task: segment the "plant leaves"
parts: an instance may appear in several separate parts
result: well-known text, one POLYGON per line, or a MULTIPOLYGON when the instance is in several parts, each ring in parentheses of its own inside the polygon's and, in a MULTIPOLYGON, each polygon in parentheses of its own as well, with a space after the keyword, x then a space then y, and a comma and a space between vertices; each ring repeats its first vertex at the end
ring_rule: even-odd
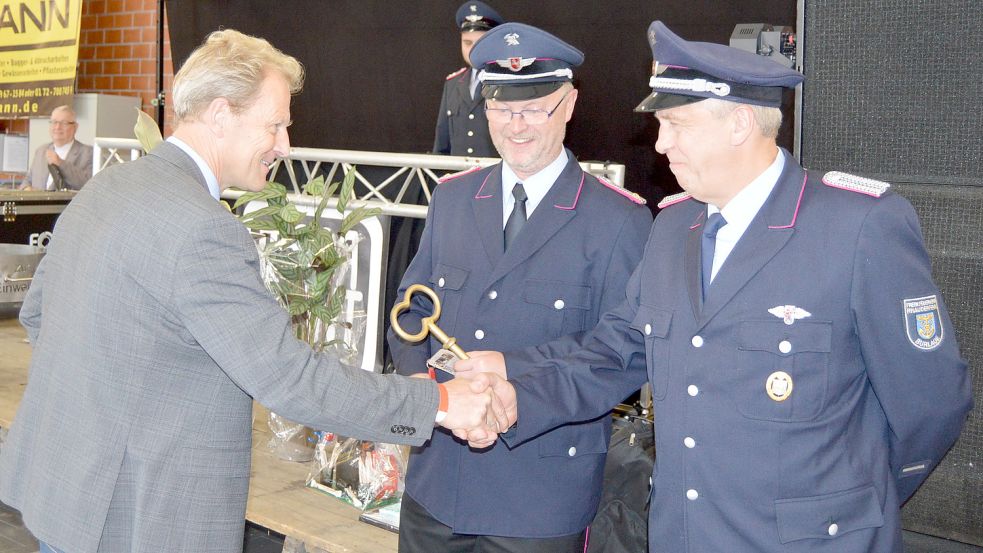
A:
POLYGON ((136 107, 138 113, 136 123, 134 127, 134 134, 140 143, 145 152, 149 152, 163 141, 161 131, 156 122, 149 115, 136 107))
POLYGON ((383 211, 379 208, 370 208, 363 206, 355 209, 344 218, 340 226, 338 233, 343 236, 349 231, 359 224, 363 220, 380 215, 383 211))
POLYGON ((345 176, 338 195, 338 202, 336 208, 339 213, 344 213, 350 200, 353 196, 355 180, 355 167, 352 167, 345 176))
POLYGON ((295 205, 290 202, 279 210, 278 216, 284 221, 291 224, 295 224, 304 218, 305 214, 299 211, 295 205))
POLYGON ((325 179, 323 175, 322 175, 308 182, 303 188, 305 193, 314 196, 318 196, 323 194, 325 186, 325 179))

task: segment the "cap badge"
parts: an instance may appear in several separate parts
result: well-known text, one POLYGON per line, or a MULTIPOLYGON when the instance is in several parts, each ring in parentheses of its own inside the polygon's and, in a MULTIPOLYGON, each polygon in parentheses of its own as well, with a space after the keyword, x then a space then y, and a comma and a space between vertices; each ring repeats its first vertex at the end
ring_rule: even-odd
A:
POLYGON ((480 21, 483 19, 481 15, 473 14, 465 16, 465 18, 468 22, 473 23, 480 21))
POLYGON ((506 45, 512 46, 516 46, 520 44, 519 39, 519 35, 513 32, 507 34, 503 36, 506 45))
POLYGON ((470 11, 474 13, 478 12, 477 11, 477 6, 474 4, 473 4, 469 6, 470 11))
POLYGON ((792 325, 797 320, 812 316, 811 313, 793 305, 780 305, 767 310, 772 314, 777 317, 782 319, 786 325, 792 325))
POLYGON ((767 378, 765 386, 767 394, 771 399, 777 402, 782 402, 789 398, 793 389, 793 381, 790 375, 783 371, 775 371, 767 378))
POLYGON ((511 58, 500 60, 494 60, 496 64, 497 64, 501 67, 509 69, 514 72, 517 72, 530 65, 535 61, 535 57, 524 58, 520 57, 509 57, 511 58))
POLYGON ((944 334, 943 330, 939 303, 936 295, 915 298, 907 298, 903 300, 906 332, 910 343, 918 349, 929 351, 935 349, 942 343, 944 334))

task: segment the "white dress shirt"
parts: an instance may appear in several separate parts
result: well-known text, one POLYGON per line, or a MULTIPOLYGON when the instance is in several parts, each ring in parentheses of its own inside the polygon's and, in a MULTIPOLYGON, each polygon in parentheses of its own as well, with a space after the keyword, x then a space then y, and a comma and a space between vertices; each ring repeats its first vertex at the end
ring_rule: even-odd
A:
POLYGON ((196 164, 202 173, 206 181, 209 193, 218 201, 220 197, 221 191, 216 177, 203 158, 188 145, 179 139, 172 135, 165 140, 177 146, 190 156, 196 164))
POLYGON ((502 226, 503 230, 515 203, 512 191, 516 182, 522 182, 527 195, 526 208, 527 220, 548 192, 565 167, 568 161, 566 150, 561 148, 559 156, 549 165, 537 173, 524 180, 520 180, 504 160, 502 164, 503 218, 502 226))
POLYGON ((727 223, 717 233, 710 281, 712 282, 721 267, 773 190, 784 168, 785 160, 779 149, 775 160, 769 167, 731 199, 722 210, 711 204, 707 204, 707 217, 719 211, 727 223))

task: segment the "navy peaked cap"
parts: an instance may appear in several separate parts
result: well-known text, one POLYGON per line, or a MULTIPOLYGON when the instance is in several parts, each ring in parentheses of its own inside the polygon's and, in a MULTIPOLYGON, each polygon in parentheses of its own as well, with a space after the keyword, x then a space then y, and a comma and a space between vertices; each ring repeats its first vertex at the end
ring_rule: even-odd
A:
POLYGON ((470 54, 471 65, 479 70, 478 77, 483 85, 482 93, 485 98, 508 101, 532 99, 548 95, 573 79, 572 69, 582 64, 584 59, 583 52, 545 31, 525 24, 510 22, 499 26, 483 35, 475 44, 470 54))
POLYGON ((783 88, 793 88, 805 79, 799 72, 776 63, 766 57, 720 44, 686 41, 672 32, 660 21, 653 21, 649 28, 648 38, 653 54, 653 73, 649 83, 653 92, 636 107, 635 111, 650 112, 713 98, 741 103, 771 107, 781 107, 783 88))
POLYGON ((455 16, 455 20, 459 28, 460 32, 479 31, 487 31, 503 23, 503 18, 493 8, 482 2, 476 0, 464 3, 458 9, 455 16))

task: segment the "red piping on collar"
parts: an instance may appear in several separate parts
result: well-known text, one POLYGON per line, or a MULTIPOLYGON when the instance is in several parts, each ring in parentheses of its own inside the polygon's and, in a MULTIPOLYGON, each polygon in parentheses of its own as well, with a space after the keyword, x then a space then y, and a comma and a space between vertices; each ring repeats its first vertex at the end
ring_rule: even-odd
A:
POLYGON ((783 225, 769 226, 768 229, 785 229, 794 227, 796 221, 804 191, 807 180, 807 172, 803 180, 796 206, 791 222, 787 225, 783 225))
POLYGON ((581 180, 579 185, 578 190, 573 202, 570 206, 562 206, 555 204, 554 207, 563 210, 574 210, 579 200, 584 184, 585 177, 585 173, 582 172, 581 180))
POLYGON ((491 172, 486 176, 475 196, 475 199, 485 199, 493 197, 493 195, 482 195, 482 191, 490 176, 491 176, 491 172))

